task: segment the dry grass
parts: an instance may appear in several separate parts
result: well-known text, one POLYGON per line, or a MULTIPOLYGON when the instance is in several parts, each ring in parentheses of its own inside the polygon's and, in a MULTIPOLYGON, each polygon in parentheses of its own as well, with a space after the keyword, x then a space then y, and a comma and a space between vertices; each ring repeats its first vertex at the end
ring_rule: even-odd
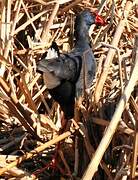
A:
POLYGON ((137 1, 132 1, 120 0, 116 1, 86 0, 64 0, 54 1, 32 0, 28 1, 24 0, 10 1, 0 1, 1 14, 0 15, 0 114, 0 172, 1 178, 8 179, 49 179, 52 177, 55 179, 81 179, 82 177, 86 180, 92 179, 134 179, 138 177, 137 164, 138 121, 137 74, 138 68, 137 64, 138 58, 138 8, 137 1), (59 106, 50 98, 46 87, 43 83, 42 78, 36 71, 36 63, 49 46, 53 40, 57 42, 61 51, 66 52, 72 48, 73 44, 73 23, 76 14, 85 8, 89 8, 93 11, 98 11, 104 18, 107 22, 107 26, 101 27, 91 26, 90 35, 93 49, 97 63, 97 72, 95 80, 92 86, 89 106, 86 112, 82 112, 82 122, 79 123, 73 122, 71 129, 64 133, 59 135, 59 131, 61 114, 59 106))

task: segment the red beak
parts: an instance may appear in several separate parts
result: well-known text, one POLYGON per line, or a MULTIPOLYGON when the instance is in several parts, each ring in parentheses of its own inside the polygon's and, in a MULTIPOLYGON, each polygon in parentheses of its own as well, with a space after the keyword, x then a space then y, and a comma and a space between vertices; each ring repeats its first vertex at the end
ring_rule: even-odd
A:
POLYGON ((97 11, 96 13, 95 11, 95 17, 96 15, 95 20, 95 24, 98 25, 105 26, 107 24, 105 20, 104 20, 102 16, 98 15, 97 11))

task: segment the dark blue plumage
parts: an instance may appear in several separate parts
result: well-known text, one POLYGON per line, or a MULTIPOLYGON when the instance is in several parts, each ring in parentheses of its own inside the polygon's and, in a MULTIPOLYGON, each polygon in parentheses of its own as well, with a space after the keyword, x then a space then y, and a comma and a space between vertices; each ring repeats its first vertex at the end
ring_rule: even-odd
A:
MULTIPOLYGON (((44 72, 43 73, 44 82, 49 90, 49 91, 52 96, 60 105, 64 113, 66 119, 70 119, 74 117, 74 113, 75 97, 77 98, 83 95, 84 72, 85 70, 85 89, 89 88, 92 84, 93 79, 95 75, 96 69, 96 64, 92 50, 90 46, 89 34, 88 33, 89 29, 92 24, 96 23, 96 17, 93 15, 87 10, 86 10, 77 15, 75 22, 74 31, 75 43, 74 47, 71 52, 70 52, 66 54, 62 54, 56 53, 56 57, 48 57, 44 58, 44 57, 38 62, 37 67, 38 71, 44 72)), ((51 47, 49 51, 47 52, 51 51, 55 52, 54 48, 51 47)), ((102 21, 101 24, 102 26, 102 21)))

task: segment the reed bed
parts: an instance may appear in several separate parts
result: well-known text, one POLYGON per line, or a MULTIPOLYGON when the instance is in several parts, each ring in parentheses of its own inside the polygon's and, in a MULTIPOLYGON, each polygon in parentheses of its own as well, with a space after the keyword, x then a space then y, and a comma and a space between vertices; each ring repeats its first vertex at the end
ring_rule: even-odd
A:
POLYGON ((43 0, 18 0, 16 1, 4 0, 0 2, 0 74, 0 179, 78 179, 89 180, 93 179, 97 180, 102 179, 116 180, 123 179, 137 179, 138 177, 138 115, 138 85, 137 87, 138 73, 138 4, 136 0, 130 1, 122 0, 57 0, 53 1, 43 0), (51 45, 52 41, 56 41, 61 52, 67 52, 71 50, 73 46, 73 36, 74 20, 77 13, 85 9, 91 9, 91 11, 96 11, 103 16, 107 23, 104 27, 99 27, 92 25, 90 32, 91 43, 97 63, 97 71, 95 79, 90 89, 90 94, 88 97, 88 106, 81 114, 80 122, 72 121, 70 127, 64 133, 60 133, 62 114, 60 107, 50 96, 41 76, 36 70, 36 63, 51 45))

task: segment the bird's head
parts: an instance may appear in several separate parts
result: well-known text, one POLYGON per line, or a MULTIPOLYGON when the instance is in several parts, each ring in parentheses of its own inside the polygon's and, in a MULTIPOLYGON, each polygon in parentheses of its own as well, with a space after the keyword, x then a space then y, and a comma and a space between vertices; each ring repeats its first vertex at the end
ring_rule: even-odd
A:
POLYGON ((76 20, 75 22, 76 26, 81 24, 84 23, 85 23, 89 30, 89 27, 93 24, 104 26, 106 23, 102 16, 98 15, 98 14, 97 12, 93 12, 93 13, 88 10, 85 10, 83 11, 79 14, 76 16, 76 20))
POLYGON ((74 29, 74 35, 76 39, 76 40, 81 39, 86 40, 87 38, 88 36, 89 38, 88 32, 90 28, 91 25, 94 24, 104 26, 106 23, 104 19, 99 15, 97 14, 99 13, 94 12, 90 12, 90 10, 85 10, 83 11, 76 16, 75 24, 74 29))

